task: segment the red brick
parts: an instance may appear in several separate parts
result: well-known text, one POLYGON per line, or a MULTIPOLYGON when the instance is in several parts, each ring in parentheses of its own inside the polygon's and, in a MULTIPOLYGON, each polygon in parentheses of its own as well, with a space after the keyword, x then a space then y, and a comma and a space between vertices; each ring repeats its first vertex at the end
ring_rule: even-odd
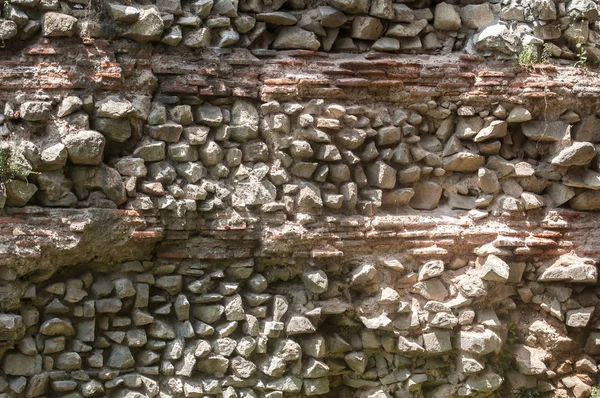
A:
POLYGON ((405 84, 401 81, 399 80, 377 80, 371 82, 371 86, 384 87, 402 86, 405 84))
POLYGON ((362 87, 367 86, 370 84, 370 80, 362 78, 346 78, 344 79, 339 79, 335 80, 335 84, 338 86, 343 87, 362 87))

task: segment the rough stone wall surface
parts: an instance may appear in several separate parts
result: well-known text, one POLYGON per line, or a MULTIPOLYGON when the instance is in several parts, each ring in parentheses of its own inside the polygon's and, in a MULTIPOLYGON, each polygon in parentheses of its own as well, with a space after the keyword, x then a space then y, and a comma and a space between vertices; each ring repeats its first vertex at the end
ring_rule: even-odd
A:
POLYGON ((342 398, 546 397, 596 397, 600 336, 598 275, 600 206, 600 80, 592 65, 600 60, 600 31, 597 3, 591 0, 478 1, 300 0, 4 0, 0 8, 0 397, 231 398, 337 397, 342 398))

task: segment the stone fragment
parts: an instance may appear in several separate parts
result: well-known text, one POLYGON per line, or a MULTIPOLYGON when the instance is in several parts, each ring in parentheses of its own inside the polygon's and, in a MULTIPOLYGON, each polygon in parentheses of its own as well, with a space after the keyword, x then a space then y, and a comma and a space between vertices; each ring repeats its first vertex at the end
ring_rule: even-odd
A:
POLYGON ((490 125, 481 129, 474 138, 474 142, 481 142, 486 140, 493 139, 502 138, 507 135, 507 122, 499 120, 495 120, 490 123, 490 125))
POLYGON ((418 278, 419 281, 423 281, 432 278, 437 277, 442 275, 444 270, 444 265, 443 261, 439 260, 433 260, 423 265, 419 271, 418 278))
POLYGON ((566 316, 566 325, 572 327, 582 328, 587 326, 594 312, 595 307, 582 307, 577 309, 567 311, 566 316))
POLYGON ((510 55, 514 54, 519 50, 518 42, 519 42, 515 34, 503 23, 498 23, 496 24, 487 26, 478 34, 474 38, 474 43, 477 49, 481 51, 495 51, 510 55))
POLYGON ((543 374, 547 371, 547 367, 544 362, 547 358, 547 354, 544 350, 519 344, 514 344, 514 358, 517 369, 521 374, 528 375, 539 375, 543 374))
POLYGON ((321 270, 311 270, 303 272, 301 277, 307 289, 313 293, 324 293, 328 288, 328 280, 327 276, 325 272, 321 270))
POLYGON ((481 265, 480 272, 481 278, 488 281, 505 282, 509 277, 509 267, 507 263, 497 256, 493 254, 487 256, 485 262, 481 265))
POLYGON ((466 380, 465 384, 465 388, 469 391, 473 391, 477 393, 489 394, 499 389, 504 381, 503 377, 491 371, 488 371, 481 374, 471 376, 466 380))
POLYGON ((412 287, 413 292, 420 295, 429 300, 444 301, 448 295, 448 291, 443 283, 437 278, 433 279, 430 279, 420 282, 415 283, 412 287))

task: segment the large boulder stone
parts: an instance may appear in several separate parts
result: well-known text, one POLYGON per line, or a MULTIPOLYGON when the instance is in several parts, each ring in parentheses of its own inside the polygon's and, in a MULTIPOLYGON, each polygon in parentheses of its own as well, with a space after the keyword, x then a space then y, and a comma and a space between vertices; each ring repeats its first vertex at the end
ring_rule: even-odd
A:
POLYGON ((438 183, 431 181, 419 182, 413 186, 414 191, 414 195, 410 198, 409 205, 415 209, 422 210, 431 210, 437 207, 442 195, 442 187, 438 183))
POLYGON ((514 344, 514 358, 517 369, 521 374, 528 375, 538 375, 545 374, 547 368, 544 362, 548 355, 544 350, 519 344, 514 344))
POLYGON ((76 133, 67 135, 62 140, 67 150, 69 161, 74 164, 83 165, 97 165, 101 163, 105 144, 105 139, 103 135, 95 131, 89 130, 83 130, 76 133))
POLYGON ((584 211, 593 211, 600 210, 600 191, 596 190, 586 190, 574 196, 568 201, 569 205, 573 210, 584 211))
POLYGON ((600 142, 600 119, 593 115, 585 117, 578 123, 572 128, 573 137, 575 140, 583 142, 594 142, 592 143, 600 142))
POLYGON ((73 36, 75 31, 75 27, 77 22, 77 18, 69 15, 55 12, 46 12, 43 17, 42 26, 42 34, 47 37, 68 36, 73 36))
POLYGON ((330 28, 336 28, 341 26, 346 23, 348 19, 344 13, 332 7, 326 6, 322 6, 318 8, 320 18, 320 22, 323 27, 330 28))
POLYGON ((18 180, 12 180, 5 183, 6 193, 6 206, 25 206, 38 190, 37 186, 35 184, 24 181, 18 180))
MULTIPOLYGON (((468 391, 472 391, 483 394, 488 395, 497 390, 501 387, 504 380, 502 376, 490 371, 484 373, 476 375, 471 376, 467 379, 465 383, 465 387, 468 391)), ((459 395, 465 395, 461 394, 459 391, 459 395)))
POLYGON ((16 36, 18 32, 18 28, 16 23, 15 22, 11 20, 1 19, 0 22, 0 40, 8 40, 16 36))
POLYGON ((504 23, 499 23, 487 27, 480 33, 474 37, 474 43, 477 48, 482 51, 497 51, 502 53, 511 55, 518 52, 520 41, 515 33, 509 29, 504 23))
POLYGON ((395 187, 396 181, 396 175, 397 171, 392 167, 381 161, 378 161, 373 164, 368 166, 366 169, 366 174, 370 185, 376 187, 386 189, 391 189, 395 187))
POLYGON ((164 23, 159 12, 156 8, 148 8, 140 11, 139 19, 125 32, 124 36, 140 42, 147 42, 160 40, 164 27, 164 23))
POLYGON ((461 8, 461 18, 464 25, 470 28, 476 29, 480 29, 486 27, 491 24, 494 20, 494 15, 490 7, 489 3, 485 2, 487 3, 466 5, 461 8))
POLYGON ((28 121, 40 121, 47 120, 49 117, 52 109, 52 105, 50 102, 42 101, 28 101, 21 104, 20 109, 21 118, 28 121))
POLYGON ((458 334, 458 348, 465 352, 477 355, 486 355, 493 352, 499 352, 502 348, 502 341, 498 335, 489 329, 487 329, 482 332, 470 331, 460 331, 458 334))
POLYGON ((461 19, 458 13, 455 9, 453 5, 443 2, 437 4, 435 10, 434 25, 435 29, 451 31, 459 30, 461 27, 461 19))
POLYGON ((244 142, 257 137, 259 124, 259 116, 257 108, 250 102, 245 100, 238 100, 233 103, 231 114, 231 124, 230 131, 232 140, 240 142, 244 142))
POLYGON ((101 190, 107 197, 118 205, 123 203, 127 200, 124 184, 121 175, 114 169, 102 163, 99 167, 88 167, 78 166, 74 167, 69 170, 69 178, 73 181, 75 190, 81 193, 88 193, 88 190, 101 190))
POLYGON ((370 17, 364 16, 356 16, 353 21, 350 32, 351 37, 353 38, 365 40, 375 40, 379 38, 383 32, 384 27, 381 21, 377 18, 370 17))

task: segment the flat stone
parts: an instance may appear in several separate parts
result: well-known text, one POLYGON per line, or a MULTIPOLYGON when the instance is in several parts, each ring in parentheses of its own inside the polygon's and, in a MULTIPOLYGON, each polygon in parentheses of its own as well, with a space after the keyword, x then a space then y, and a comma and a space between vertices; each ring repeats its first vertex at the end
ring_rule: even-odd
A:
POLYGON ((272 45, 274 49, 284 50, 289 49, 297 49, 318 50, 321 44, 314 33, 295 26, 293 27, 285 27, 281 28, 272 45))
POLYGON ((286 12, 277 11, 275 12, 259 13, 255 15, 256 20, 265 22, 271 25, 276 26, 289 26, 294 25, 299 21, 295 16, 291 14, 286 12))
POLYGON ((384 36, 400 38, 412 38, 416 36, 427 26, 428 22, 424 19, 420 19, 409 23, 399 23, 391 24, 384 36))
POLYGON ((18 353, 10 353, 5 356, 2 368, 7 375, 14 376, 26 376, 28 377, 36 375, 42 372, 42 358, 40 355, 32 356, 25 355, 18 353))
POLYGON ((329 3, 335 8, 347 13, 356 14, 368 14, 369 10, 370 2, 367 0, 329 0, 329 3))
POLYGON ((563 149, 558 153, 552 157, 551 164, 563 167, 578 166, 584 166, 590 163, 596 155, 596 150, 593 144, 586 142, 575 142, 563 149))
POLYGON ((563 281, 573 283, 591 283, 595 284, 597 282, 598 274, 597 268, 591 260, 587 259, 582 259, 574 255, 568 254, 560 257, 551 265, 542 272, 538 279, 538 282, 554 282, 563 281))
POLYGON ((485 164, 485 158, 482 156, 468 152, 460 152, 455 154, 448 157, 443 158, 443 167, 446 171, 467 172, 474 172, 476 171, 485 164))
POLYGON ((568 139, 571 128, 567 122, 563 121, 553 121, 549 122, 543 121, 528 121, 521 124, 521 128, 524 135, 529 138, 536 141, 560 141, 568 139))

